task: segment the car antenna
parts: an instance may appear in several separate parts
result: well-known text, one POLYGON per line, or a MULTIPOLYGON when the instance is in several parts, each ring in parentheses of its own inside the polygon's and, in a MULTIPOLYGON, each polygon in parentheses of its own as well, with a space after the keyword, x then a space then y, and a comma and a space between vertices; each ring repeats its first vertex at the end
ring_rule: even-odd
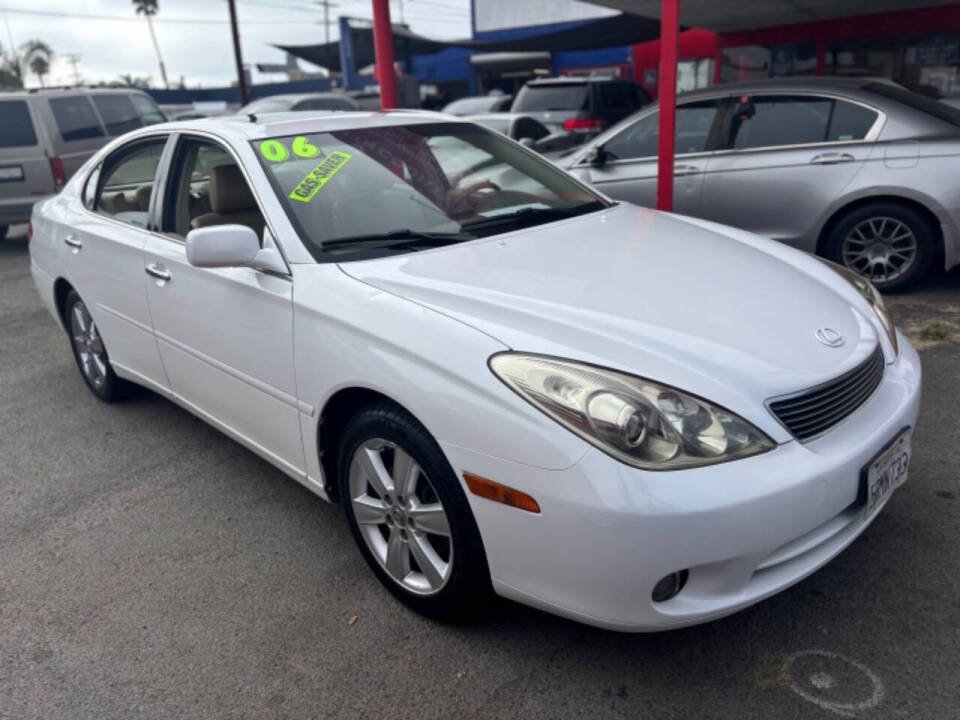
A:
POLYGON ((248 113, 247 117, 251 123, 256 123, 257 121, 256 115, 253 113, 248 113))

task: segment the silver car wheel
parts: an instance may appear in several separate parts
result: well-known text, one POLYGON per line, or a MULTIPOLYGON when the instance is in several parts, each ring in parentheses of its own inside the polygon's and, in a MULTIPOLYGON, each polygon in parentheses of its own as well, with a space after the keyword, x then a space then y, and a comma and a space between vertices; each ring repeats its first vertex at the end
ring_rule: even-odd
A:
POLYGON ((918 252, 917 238, 908 225, 900 220, 890 217, 873 217, 862 221, 853 227, 844 240, 842 247, 842 260, 847 267, 873 282, 889 282, 900 277, 910 269, 917 260, 918 252))
POLYGON ((351 459, 348 478, 351 508, 367 547, 389 576, 406 590, 419 595, 431 595, 441 590, 449 579, 453 565, 453 547, 448 519, 440 499, 426 474, 413 458, 397 444, 378 438, 362 443, 351 459))
POLYGON ((83 302, 78 301, 72 307, 70 315, 71 337, 79 359, 82 372, 94 387, 99 388, 105 383, 107 376, 107 361, 103 344, 96 325, 83 302))

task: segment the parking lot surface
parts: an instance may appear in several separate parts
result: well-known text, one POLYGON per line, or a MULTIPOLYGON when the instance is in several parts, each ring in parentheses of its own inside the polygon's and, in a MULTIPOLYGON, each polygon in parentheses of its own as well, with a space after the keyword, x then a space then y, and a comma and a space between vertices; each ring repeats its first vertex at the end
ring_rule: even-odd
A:
MULTIPOLYGON (((619 635, 576 624, 510 603, 496 602, 485 620, 466 626, 439 625, 413 614, 395 602, 365 566, 337 506, 326 504, 248 451, 178 407, 150 392, 112 407, 93 398, 77 373, 68 344, 34 293, 22 228, 0 244, 0 718, 309 718, 334 717, 595 718, 960 718, 960 441, 960 343, 933 333, 923 352, 925 396, 909 479, 863 536, 825 568, 786 592, 727 619, 694 628, 651 635, 619 635)), ((918 334, 933 321, 960 319, 960 278, 955 274, 890 302, 896 316, 918 334)))

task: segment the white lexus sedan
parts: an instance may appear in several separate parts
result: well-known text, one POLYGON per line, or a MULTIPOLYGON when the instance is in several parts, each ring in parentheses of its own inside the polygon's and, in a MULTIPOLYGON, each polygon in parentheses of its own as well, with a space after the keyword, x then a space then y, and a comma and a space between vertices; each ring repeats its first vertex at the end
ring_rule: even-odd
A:
POLYGON ((692 624, 734 612, 786 588, 825 564, 864 531, 906 477, 922 379, 918 354, 893 326, 876 291, 861 278, 783 245, 719 225, 612 202, 525 148, 478 125, 428 113, 392 112, 237 117, 152 126, 124 135, 93 157, 59 194, 34 208, 30 249, 35 286, 67 334, 82 378, 97 397, 114 402, 133 384, 145 386, 183 406, 260 455, 323 498, 341 503, 361 553, 388 589, 412 608, 436 617, 468 617, 489 603, 490 592, 604 628, 638 632, 692 624))

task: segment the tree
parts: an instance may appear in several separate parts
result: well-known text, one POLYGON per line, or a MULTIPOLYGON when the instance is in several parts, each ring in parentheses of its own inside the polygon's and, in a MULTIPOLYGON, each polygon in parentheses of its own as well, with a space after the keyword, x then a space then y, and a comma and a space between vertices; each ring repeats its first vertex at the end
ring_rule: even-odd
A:
POLYGON ((21 65, 20 60, 16 53, 4 51, 3 47, 0 45, 0 88, 22 88, 21 65))
POLYGON ((127 87, 145 89, 149 89, 150 85, 150 81, 148 77, 134 76, 130 74, 120 74, 118 77, 118 81, 122 86, 127 87))
POLYGON ((161 76, 165 87, 169 89, 169 85, 166 71, 159 46, 154 30, 152 22, 152 18, 158 11, 158 0, 132 0, 135 7, 136 14, 142 14, 146 19, 152 40, 158 59, 161 76))
POLYGON ((37 39, 30 39, 21 46, 22 66, 25 66, 38 77, 41 87, 44 87, 44 77, 49 73, 50 67, 50 62, 53 56, 53 51, 48 44, 41 40, 37 39))

